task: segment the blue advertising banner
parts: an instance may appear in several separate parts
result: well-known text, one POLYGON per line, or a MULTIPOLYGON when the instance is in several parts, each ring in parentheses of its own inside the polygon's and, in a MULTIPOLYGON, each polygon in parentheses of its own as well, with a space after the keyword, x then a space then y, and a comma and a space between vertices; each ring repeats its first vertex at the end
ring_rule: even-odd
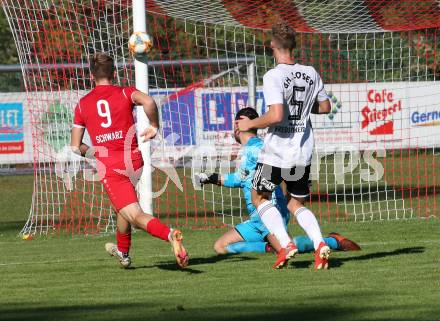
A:
MULTIPOLYGON (((241 109, 247 106, 248 106, 248 93, 247 91, 245 92, 237 92, 234 94, 235 102, 235 112, 237 112, 241 109)), ((266 106, 264 98, 264 95, 262 91, 257 91, 256 94, 256 109, 260 116, 266 112, 266 106)))
MULTIPOLYGON (((194 91, 192 91, 183 95, 180 95, 173 100, 168 101, 167 103, 163 104, 161 108, 162 116, 164 138, 166 138, 173 134, 176 137, 174 143, 175 146, 191 145, 196 145, 195 113, 194 98, 194 91)), ((157 94, 172 94, 169 92, 160 92, 157 94)))
POLYGON ((231 101, 231 93, 202 93, 201 96, 202 106, 203 128, 204 131, 232 131, 233 129, 231 101))
POLYGON ((0 103, 0 154, 12 154, 23 153, 24 149, 23 115, 23 103, 0 103))
MULTIPOLYGON (((236 112, 242 108, 248 106, 248 94, 245 89, 238 91, 226 92, 216 91, 209 89, 200 88, 178 94, 174 91, 156 90, 150 91, 150 95, 162 97, 161 101, 164 101, 161 106, 162 124, 163 127, 164 139, 173 135, 173 146, 184 146, 197 145, 202 137, 206 138, 203 133, 208 134, 213 134, 216 132, 233 132, 234 119, 236 112)), ((266 111, 263 92, 257 90, 256 97, 257 103, 256 109, 260 115, 266 111)))

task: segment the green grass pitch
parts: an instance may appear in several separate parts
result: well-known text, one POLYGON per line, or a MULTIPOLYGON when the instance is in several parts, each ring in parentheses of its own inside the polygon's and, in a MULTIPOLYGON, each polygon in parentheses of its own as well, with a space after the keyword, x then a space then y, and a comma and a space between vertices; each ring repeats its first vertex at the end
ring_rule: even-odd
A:
MULTIPOLYGON (((326 224, 322 226, 323 232, 337 231, 359 242, 363 249, 361 252, 332 253, 330 270, 316 272, 312 270, 313 259, 311 254, 303 254, 291 262, 288 270, 274 271, 270 268, 275 259, 274 255, 256 255, 251 254, 219 257, 214 255, 212 248, 214 240, 226 230, 184 230, 186 244, 191 256, 190 267, 183 271, 177 270, 169 245, 140 232, 134 234, 132 254, 134 269, 124 270, 119 268, 116 261, 104 252, 104 243, 113 240, 113 236, 97 237, 62 237, 23 241, 17 236, 28 215, 32 188, 32 176, 0 177, 0 320, 230 320, 247 321, 268 320, 440 320, 440 280, 439 276, 440 239, 438 219, 384 222, 326 224)), ((302 233, 297 225, 291 225, 292 235, 302 233)))

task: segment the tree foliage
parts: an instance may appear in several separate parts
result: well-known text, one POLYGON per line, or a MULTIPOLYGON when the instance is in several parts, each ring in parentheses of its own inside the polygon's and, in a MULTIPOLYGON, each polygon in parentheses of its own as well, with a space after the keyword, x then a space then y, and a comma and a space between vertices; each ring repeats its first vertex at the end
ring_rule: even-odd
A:
MULTIPOLYGON (((12 33, 10 29, 9 25, 3 10, 0 10, 0 64, 17 64, 19 61, 17 52, 12 33)), ((20 72, 0 72, 0 92, 9 92, 20 91, 22 87, 22 77, 20 72)))
MULTIPOLYGON (((416 31, 348 34, 331 34, 297 33, 297 48, 294 52, 295 59, 300 63, 312 65, 319 71, 326 83, 434 80, 440 77, 439 59, 440 43, 440 33, 436 28, 416 31)), ((229 64, 159 66, 152 68, 150 84, 155 87, 185 87, 235 66, 234 58, 254 57, 257 63, 258 84, 261 84, 261 77, 267 69, 273 67, 274 63, 268 44, 269 37, 268 31, 238 26, 230 26, 185 20, 164 15, 149 13, 147 18, 149 32, 154 40, 154 47, 149 55, 148 60, 177 61, 193 59, 209 59, 214 62, 219 58, 228 58, 229 64)), ((123 3, 119 7, 109 6, 103 1, 98 2, 99 9, 88 6, 81 7, 81 11, 69 1, 60 0, 45 9, 29 11, 29 23, 23 32, 29 34, 28 39, 34 39, 34 46, 27 47, 35 52, 27 53, 26 63, 35 64, 57 64, 86 62, 89 54, 95 51, 108 51, 116 57, 119 62, 128 62, 132 61, 127 52, 127 42, 132 28, 129 8, 123 3)), ((61 89, 73 89, 90 86, 88 70, 60 69, 46 72, 42 78, 38 73, 31 82, 35 90, 50 90, 47 85, 61 89)), ((3 12, 0 12, 0 63, 7 64, 19 63, 13 39, 3 12)), ((0 90, 13 90, 19 86, 16 75, 1 73, 0 78, 0 90)), ((123 80, 133 81, 134 76, 133 69, 122 68, 119 74, 123 80)), ((228 86, 240 84, 240 79, 233 79, 228 74, 228 86)), ((316 6, 322 6, 316 1, 316 6)))
POLYGON ((17 64, 19 60, 18 59, 17 51, 15 45, 11 31, 7 20, 3 10, 0 10, 0 64, 17 64))

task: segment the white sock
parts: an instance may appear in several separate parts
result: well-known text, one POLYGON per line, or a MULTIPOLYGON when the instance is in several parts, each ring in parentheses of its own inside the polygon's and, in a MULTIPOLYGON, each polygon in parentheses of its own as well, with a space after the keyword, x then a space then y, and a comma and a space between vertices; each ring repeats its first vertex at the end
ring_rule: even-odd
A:
POLYGON ((287 233, 284 222, 280 213, 276 207, 269 201, 264 201, 257 209, 258 213, 262 221, 270 233, 274 234, 280 243, 280 244, 284 249, 290 241, 291 243, 291 239, 287 233))
POLYGON ((169 242, 172 242, 173 241, 172 234, 174 230, 175 229, 170 228, 170 233, 169 231, 168 238, 169 242))
POLYGON ((311 240, 313 241, 315 250, 316 250, 321 242, 324 242, 320 228, 315 216, 310 210, 304 207, 300 207, 294 214, 298 223, 303 229, 311 240))

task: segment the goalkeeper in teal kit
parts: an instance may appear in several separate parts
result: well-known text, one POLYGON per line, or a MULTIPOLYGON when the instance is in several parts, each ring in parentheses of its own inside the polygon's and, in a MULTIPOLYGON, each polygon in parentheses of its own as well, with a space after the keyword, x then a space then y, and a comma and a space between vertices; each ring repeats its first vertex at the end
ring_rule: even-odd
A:
MULTIPOLYGON (((213 184, 233 188, 242 188, 249 216, 249 220, 239 224, 227 232, 216 241, 214 245, 214 250, 219 254, 254 252, 258 253, 277 252, 281 247, 275 236, 271 235, 262 222, 255 207, 252 203, 251 197, 252 181, 255 171, 259 154, 263 145, 263 141, 257 137, 255 130, 241 132, 235 127, 234 132, 235 140, 243 146, 240 162, 240 167, 237 172, 221 175, 214 173, 211 174, 205 173, 196 174, 196 179, 202 184, 213 184)), ((354 242, 344 237, 337 233, 331 233, 328 237, 324 238, 325 243, 333 250, 360 250, 360 247, 354 242)), ((281 188, 277 186, 272 195, 272 202, 279 210, 284 220, 286 228, 290 218, 290 214, 287 208, 284 194, 281 188)), ((299 236, 292 239, 300 253, 310 252, 314 252, 314 245, 311 239, 306 236, 299 236)), ((258 117, 258 113, 251 107, 240 109, 235 118, 239 120, 242 116, 253 119, 258 117)))

